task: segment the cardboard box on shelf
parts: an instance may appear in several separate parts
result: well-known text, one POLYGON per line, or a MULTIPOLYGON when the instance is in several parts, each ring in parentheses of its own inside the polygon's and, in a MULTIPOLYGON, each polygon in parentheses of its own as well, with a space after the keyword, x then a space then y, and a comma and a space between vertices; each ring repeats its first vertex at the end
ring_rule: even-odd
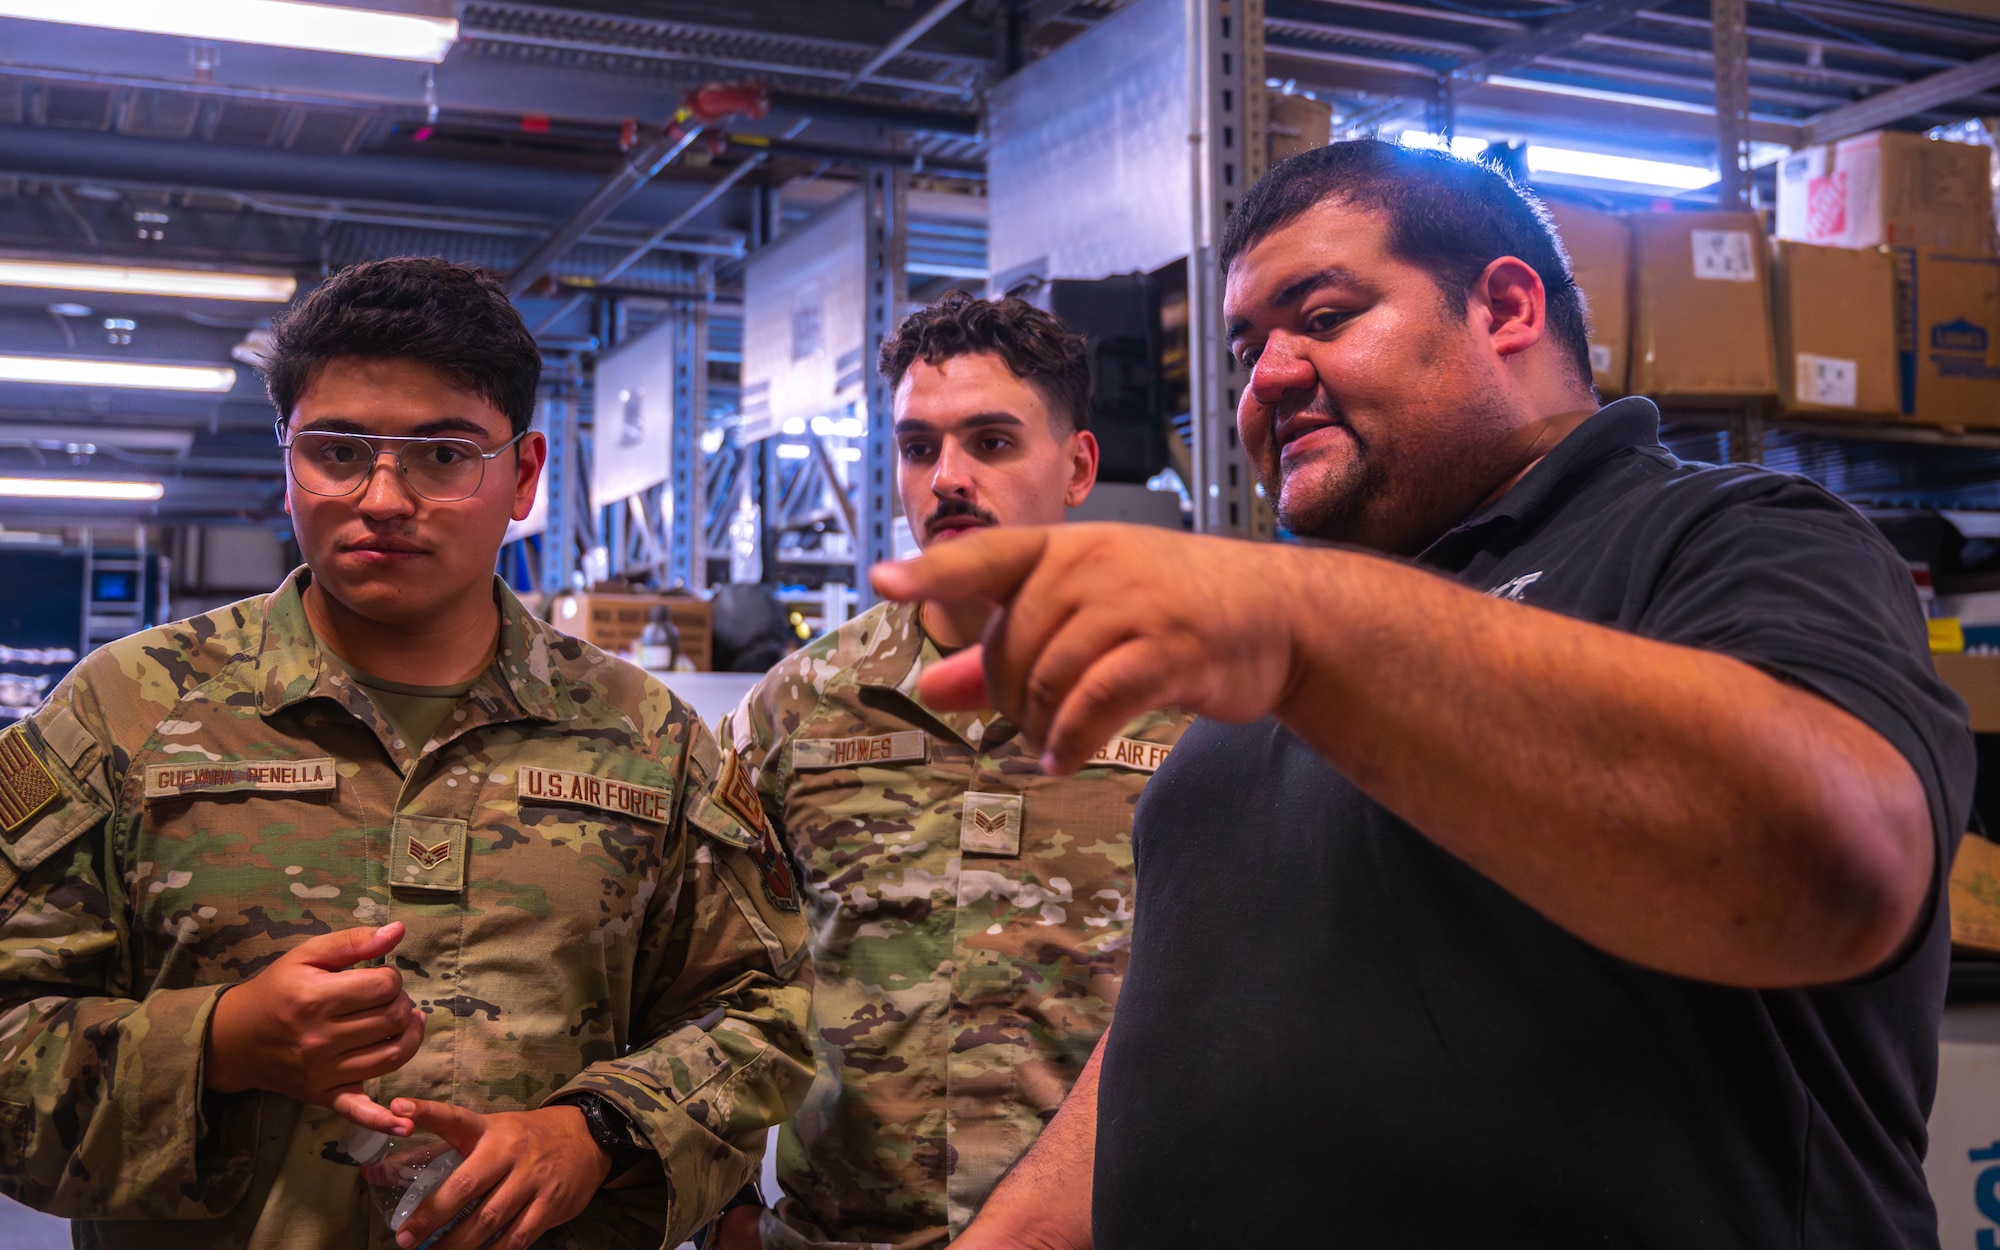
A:
POLYGON ((1952 945, 1993 953, 2000 953, 2000 846, 1968 831, 1962 838, 1948 880, 1952 945))
POLYGON ((1753 213, 1636 213, 1627 219, 1632 232, 1633 268, 1630 392, 1658 397, 1714 397, 1751 398, 1776 395, 1775 357, 1771 327, 1766 240, 1760 219, 1753 213))
POLYGON ((1932 660, 1937 676, 1964 699, 1968 708, 1968 723, 1975 732, 1984 733, 2000 732, 2000 656, 1946 653, 1933 655, 1932 660))
POLYGON ((1278 93, 1269 96, 1268 163, 1273 164, 1295 154, 1327 145, 1331 139, 1332 105, 1302 95, 1278 93))
POLYGON ((1897 275, 1897 328, 1901 411, 1906 418, 1923 424, 1953 428, 2000 428, 2000 336, 2000 258, 1920 249, 1891 249, 1897 275))
POLYGON ((1883 249, 1841 249, 1780 240, 1775 249, 1775 327, 1778 349, 1778 379, 1782 408, 1790 413, 1893 420, 1901 413, 1896 327, 1896 280, 1894 259, 1883 249))
POLYGON ((1917 133, 1878 131, 1803 149, 1779 162, 1777 181, 1777 236, 1782 239, 1839 247, 1905 246, 1973 253, 1991 252, 1995 246, 1989 148, 1977 145, 1930 140, 1917 133))
POLYGON ((1593 379, 1601 396, 1606 400, 1627 394, 1630 346, 1631 235, 1625 216, 1550 201, 1547 206, 1571 260, 1574 279, 1587 300, 1590 332, 1588 342, 1593 379))
POLYGON ((594 592, 561 594, 552 601, 550 619, 558 630, 610 652, 630 654, 656 605, 666 604, 680 639, 681 654, 689 658, 700 672, 709 670, 712 662, 712 612, 710 602, 688 595, 663 595, 594 592))

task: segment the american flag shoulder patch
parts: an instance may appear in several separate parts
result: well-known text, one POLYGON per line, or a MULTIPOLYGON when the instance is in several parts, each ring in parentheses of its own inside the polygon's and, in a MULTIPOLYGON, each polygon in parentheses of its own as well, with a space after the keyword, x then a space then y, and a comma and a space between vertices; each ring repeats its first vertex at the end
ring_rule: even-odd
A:
POLYGON ((26 729, 17 725, 0 733, 0 833, 11 835, 21 829, 33 818, 61 797, 61 790, 28 741, 26 729))

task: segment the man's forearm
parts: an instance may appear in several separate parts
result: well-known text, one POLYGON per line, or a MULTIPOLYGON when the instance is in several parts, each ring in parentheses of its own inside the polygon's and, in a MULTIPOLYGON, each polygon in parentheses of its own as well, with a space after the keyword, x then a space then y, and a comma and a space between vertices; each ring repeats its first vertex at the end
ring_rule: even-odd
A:
POLYGON ((1394 562, 1343 551, 1278 551, 1290 589, 1294 677, 1278 716, 1368 794, 1556 923, 1610 953, 1666 971, 1737 984, 1772 985, 1855 976, 1891 952, 1910 928, 1934 860, 1925 795, 1907 761, 1868 726, 1829 703, 1726 656, 1670 645, 1488 597, 1394 562))
POLYGON ((964 1250, 977 1250, 981 1247, 1027 1247, 1036 1250, 1086 1250, 1091 1244, 1091 1179, 1093 1174, 1098 1080, 1107 1031, 1050 1124, 996 1186, 975 1221, 956 1242, 964 1250))

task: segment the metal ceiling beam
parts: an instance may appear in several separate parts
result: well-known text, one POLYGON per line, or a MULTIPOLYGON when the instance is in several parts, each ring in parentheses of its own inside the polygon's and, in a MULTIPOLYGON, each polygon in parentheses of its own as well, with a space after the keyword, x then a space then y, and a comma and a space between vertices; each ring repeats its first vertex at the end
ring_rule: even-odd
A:
MULTIPOLYGON (((1468 25, 1520 34, 1532 28, 1523 23, 1509 18, 1478 15, 1468 12, 1389 0, 1316 0, 1314 7, 1334 7, 1386 13, 1442 23, 1468 25)), ((1302 6, 1286 5, 1285 10, 1295 16, 1302 14, 1302 6)), ((1267 6, 1267 12, 1277 12, 1279 5, 1267 6)))
MULTIPOLYGON (((510 295, 519 296, 547 273, 548 269, 587 233, 677 156, 703 131, 697 124, 676 140, 664 135, 626 161, 614 175, 510 275, 505 286, 510 295)), ((842 93, 866 81, 962 4, 964 0, 940 0, 840 85, 842 93)), ((654 238, 662 240, 688 222, 765 159, 761 155, 739 167, 693 205, 655 233, 654 238)), ((608 281, 652 249, 651 239, 624 257, 603 280, 608 281)))
POLYGON ((1456 58, 1480 56, 1481 50, 1477 45, 1400 32, 1381 31, 1334 24, 1295 16, 1295 9, 1288 9, 1284 14, 1267 14, 1266 32, 1309 39, 1327 39, 1350 45, 1378 48, 1393 52, 1456 58))
MULTIPOLYGON (((1914 67, 1948 68, 1962 62, 1957 59, 1904 49, 1895 49, 1880 45, 1849 43, 1831 43, 1825 32, 1813 33, 1779 30, 1774 28, 1750 25, 1747 32, 1753 44, 1760 42, 1782 44, 1798 48, 1809 54, 1816 48, 1856 60, 1884 60, 1914 67)), ((1649 10, 1635 16, 1640 24, 1701 31, 1706 36, 1711 24, 1706 18, 1649 10)))
MULTIPOLYGON (((845 77, 845 71, 833 68, 772 61, 720 54, 691 55, 673 51, 621 44, 586 41, 570 41, 555 45, 558 49, 639 60, 708 66, 766 75, 788 75, 807 79, 839 80, 845 77)), ((902 90, 942 95, 961 96, 966 93, 960 85, 915 79, 870 77, 869 82, 902 90)), ((479 31, 467 36, 479 42, 520 46, 539 49, 551 46, 547 41, 538 37, 507 32, 479 31)))
POLYGON ((505 285, 509 296, 519 296, 549 271, 550 266, 692 144, 704 131, 698 123, 678 132, 672 127, 630 154, 615 171, 510 274, 505 285))
POLYGON ((1802 128, 1805 143, 1824 143, 1884 126, 1909 116, 2000 86, 2000 52, 1949 70, 1941 71, 1851 104, 1823 112, 1806 120, 1802 128))
POLYGON ((964 0, 939 0, 937 3, 867 61, 864 66, 843 83, 840 90, 847 91, 867 81, 941 21, 961 6, 964 0))
POLYGON ((1533 32, 1453 68, 1446 76, 1447 83, 1456 90, 1529 65, 1538 57, 1568 48, 1587 35, 1603 31, 1630 19, 1636 12, 1659 0, 1591 0, 1586 4, 1536 28, 1533 32))

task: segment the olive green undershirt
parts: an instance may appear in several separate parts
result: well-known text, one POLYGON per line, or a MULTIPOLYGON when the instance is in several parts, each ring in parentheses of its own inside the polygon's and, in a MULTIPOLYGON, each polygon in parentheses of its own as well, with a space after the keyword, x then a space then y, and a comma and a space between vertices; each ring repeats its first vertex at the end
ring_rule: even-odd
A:
POLYGON ((477 677, 447 686, 423 686, 397 682, 370 674, 349 664, 322 645, 322 654, 365 691, 370 701, 388 722, 413 755, 420 754, 440 725, 477 681, 477 677))

